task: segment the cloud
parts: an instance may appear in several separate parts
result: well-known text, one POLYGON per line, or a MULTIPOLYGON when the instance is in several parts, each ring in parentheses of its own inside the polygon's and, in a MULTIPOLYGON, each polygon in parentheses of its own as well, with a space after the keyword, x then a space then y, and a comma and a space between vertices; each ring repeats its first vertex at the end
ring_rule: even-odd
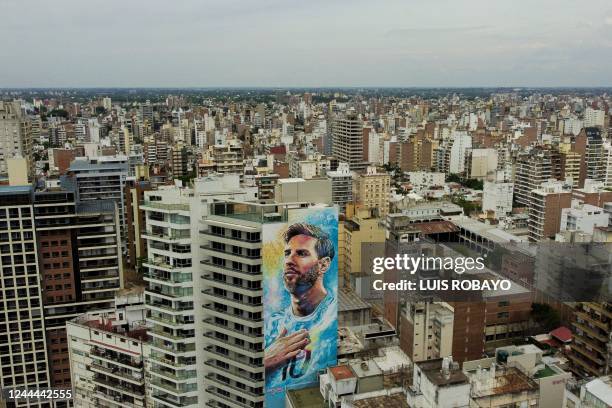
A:
POLYGON ((604 20, 604 24, 607 25, 608 25, 612 26, 612 14, 608 14, 605 18, 604 20))
POLYGON ((415 34, 422 33, 426 34, 433 33, 464 33, 471 32, 487 30, 493 27, 486 25, 479 25, 477 26, 449 27, 421 27, 398 29, 393 29, 388 31, 386 35, 391 36, 409 34, 415 34))

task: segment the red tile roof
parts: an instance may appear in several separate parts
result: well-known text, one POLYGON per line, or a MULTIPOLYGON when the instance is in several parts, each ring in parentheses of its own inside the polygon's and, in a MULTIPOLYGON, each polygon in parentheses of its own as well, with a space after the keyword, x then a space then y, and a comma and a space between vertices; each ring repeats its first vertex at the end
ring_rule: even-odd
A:
POLYGON ((355 377, 355 376, 349 366, 345 365, 340 365, 342 366, 336 366, 329 369, 331 373, 337 381, 355 377))
POLYGON ((572 341, 573 336, 572 333, 567 327, 562 326, 550 332, 549 334, 563 343, 567 343, 572 341))

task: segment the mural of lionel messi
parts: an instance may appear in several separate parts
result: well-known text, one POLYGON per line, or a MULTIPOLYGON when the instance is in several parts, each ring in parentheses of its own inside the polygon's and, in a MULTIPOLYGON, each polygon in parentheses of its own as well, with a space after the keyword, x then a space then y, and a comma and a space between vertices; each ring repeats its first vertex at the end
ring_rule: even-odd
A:
MULTIPOLYGON (((282 266, 279 278, 282 282, 276 294, 286 299, 279 304, 285 307, 269 314, 265 322, 265 343, 264 360, 266 387, 266 407, 284 406, 284 390, 310 385, 317 381, 317 372, 337 362, 337 262, 336 257, 337 235, 333 238, 318 225, 305 222, 297 222, 290 225, 283 234, 282 266)), ((269 305, 265 301, 264 308, 269 305)))

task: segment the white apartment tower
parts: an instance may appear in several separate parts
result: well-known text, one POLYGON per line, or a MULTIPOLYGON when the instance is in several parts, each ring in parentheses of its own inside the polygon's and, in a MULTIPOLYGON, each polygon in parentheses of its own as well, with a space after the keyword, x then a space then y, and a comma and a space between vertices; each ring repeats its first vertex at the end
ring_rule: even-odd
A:
POLYGON ((194 328, 193 292, 190 211, 190 189, 171 188, 145 192, 144 204, 141 208, 146 214, 146 228, 141 237, 147 241, 148 259, 143 264, 147 286, 145 292, 145 302, 150 313, 146 320, 150 325, 150 353, 148 354, 151 394, 154 407, 164 408, 198 406, 197 392, 196 363, 194 328))
POLYGON ((463 173, 465 171, 466 151, 472 147, 472 137, 465 131, 454 131, 452 135, 452 145, 450 149, 449 172, 455 174, 463 173))
POLYGON ((482 209, 484 211, 494 211, 496 218, 503 218, 512 212, 513 197, 514 187, 514 183, 505 181, 503 177, 505 172, 498 172, 496 181, 485 181, 483 190, 482 209))
POLYGON ((202 313, 201 320, 197 313, 196 333, 198 353, 198 378, 204 386, 201 403, 211 407, 264 408, 264 331, 263 308, 262 241, 262 230, 267 223, 280 223, 287 222, 288 211, 293 208, 308 207, 309 203, 295 204, 267 204, 226 199, 208 203, 208 214, 202 217, 200 223, 200 267, 199 280, 202 285, 196 298, 196 310, 202 313))
POLYGON ((331 179, 332 195, 332 202, 339 205, 340 210, 343 214, 346 210, 346 204, 353 201, 353 174, 347 163, 339 163, 336 171, 327 171, 327 177, 331 179))

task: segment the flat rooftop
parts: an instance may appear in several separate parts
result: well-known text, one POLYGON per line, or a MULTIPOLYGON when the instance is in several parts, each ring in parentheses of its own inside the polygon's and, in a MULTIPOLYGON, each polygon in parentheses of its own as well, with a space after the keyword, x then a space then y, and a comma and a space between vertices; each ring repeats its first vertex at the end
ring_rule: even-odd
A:
POLYGON ((448 375, 445 375, 442 371, 442 365, 443 359, 437 359, 416 363, 416 364, 426 376, 430 382, 439 387, 464 384, 469 383, 469 379, 460 369, 458 370, 449 369, 448 375))
POLYGON ((403 393, 396 393, 398 394, 380 396, 362 399, 353 402, 352 406, 355 408, 409 408, 406 395, 403 393))
POLYGON ((598 378, 586 384, 585 387, 588 392, 604 402, 607 406, 612 406, 612 376, 598 378))
POLYGON ((338 296, 339 300, 338 305, 338 312, 344 312, 356 310, 370 309, 371 305, 360 298, 353 290, 345 288, 340 288, 338 292, 338 296))
POLYGON ((383 374, 381 369, 378 366, 373 360, 366 360, 359 362, 351 363, 350 366, 351 369, 355 374, 359 378, 375 376, 383 374))
POLYGON ((325 402, 321 394, 319 387, 310 387, 297 390, 287 390, 287 397, 291 403, 293 407, 304 408, 320 408, 325 407, 325 402))
POLYGON ((338 381, 345 380, 351 378, 355 378, 354 374, 348 365, 340 365, 338 366, 329 368, 329 370, 337 382, 338 381))
POLYGON ((143 325, 131 325, 128 330, 123 330, 127 326, 119 325, 113 325, 114 318, 104 320, 100 317, 83 315, 74 319, 72 322, 84 326, 102 331, 143 341, 147 341, 147 327, 143 325))
POLYGON ((539 391, 539 385, 518 369, 514 367, 506 367, 504 368, 498 368, 495 374, 495 378, 491 383, 489 387, 475 391, 474 392, 474 399, 476 399, 496 395, 513 394, 527 392, 539 391))

